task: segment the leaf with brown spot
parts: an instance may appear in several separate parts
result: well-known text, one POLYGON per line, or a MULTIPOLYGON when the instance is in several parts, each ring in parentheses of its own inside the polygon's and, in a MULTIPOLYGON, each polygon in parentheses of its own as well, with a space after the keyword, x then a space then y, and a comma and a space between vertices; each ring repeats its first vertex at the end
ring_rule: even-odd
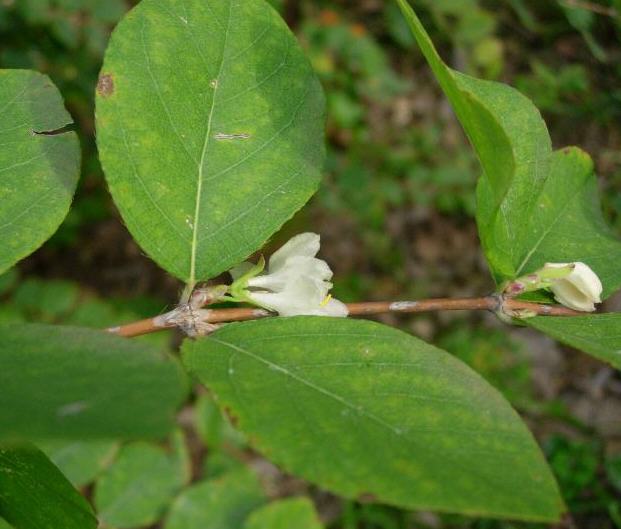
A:
POLYGON ((97 93, 97 137, 100 156, 110 191, 130 232, 145 251, 167 271, 190 284, 209 279, 235 266, 261 247, 316 192, 324 162, 325 103, 322 88, 294 35, 267 0, 143 0, 119 23, 110 40, 97 93))
POLYGON ((97 92, 100 96, 104 97, 108 97, 114 93, 114 80, 112 74, 102 74, 99 78, 97 85, 97 92))

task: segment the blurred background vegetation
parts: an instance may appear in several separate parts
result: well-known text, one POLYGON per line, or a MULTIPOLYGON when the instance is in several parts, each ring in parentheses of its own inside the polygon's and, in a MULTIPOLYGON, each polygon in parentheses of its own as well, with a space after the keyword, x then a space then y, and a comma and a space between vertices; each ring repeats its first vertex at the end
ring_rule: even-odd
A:
MULTIPOLYGON (((487 294, 493 287, 478 245, 474 217, 474 189, 480 166, 394 4, 387 0, 272 0, 301 40, 326 89, 328 101, 328 158, 323 186, 314 199, 272 242, 275 248, 294 233, 311 230, 322 234, 322 255, 335 269, 336 295, 345 301, 487 294)), ((110 31, 134 2, 123 0, 0 0, 0 68, 33 68, 50 75, 62 91, 81 138, 83 154, 82 177, 71 214, 50 243, 0 279, 0 322, 33 320, 103 327, 160 312, 177 301, 180 285, 145 257, 126 231, 109 197, 96 153, 93 109, 94 87, 110 31)), ((445 59, 455 68, 480 77, 508 82, 532 98, 545 117, 556 147, 574 143, 592 154, 600 177, 606 217, 621 231, 621 0, 412 0, 445 59)), ((506 330, 489 315, 456 313, 414 317, 390 315, 381 319, 434 342, 463 359, 505 394, 530 425, 545 450, 578 528, 621 529, 621 376, 611 368, 525 329, 506 330)), ((324 520, 332 529, 502 529, 534 527, 538 525, 477 520, 427 513, 411 513, 369 504, 340 501, 281 475, 269 492, 275 498, 303 488, 313 495, 324 520)), ((207 475, 232 462, 217 457, 220 440, 208 442, 214 463, 202 452, 193 458, 194 476, 207 475)), ((201 440, 204 421, 189 427, 188 447, 201 440)), ((149 338, 162 347, 172 347, 176 338, 168 335, 149 338)), ((201 395, 193 412, 214 415, 201 395)), ((236 451, 250 454, 243 443, 229 433, 236 451)), ((609 301, 608 309, 621 310, 621 297, 609 301)))

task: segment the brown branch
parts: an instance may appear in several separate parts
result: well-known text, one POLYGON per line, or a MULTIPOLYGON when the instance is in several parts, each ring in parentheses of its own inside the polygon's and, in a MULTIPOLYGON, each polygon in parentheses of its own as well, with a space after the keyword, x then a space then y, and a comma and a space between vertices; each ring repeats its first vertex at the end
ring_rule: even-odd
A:
MULTIPOLYGON (((539 315, 562 316, 576 316, 585 314, 561 306, 540 304, 505 298, 493 295, 479 298, 449 299, 430 299, 417 301, 371 302, 352 303, 347 305, 350 316, 361 316, 388 313, 415 313, 458 310, 486 310, 504 314, 509 317, 523 315, 527 313, 539 315)), ((190 328, 195 330, 195 334, 207 333, 214 328, 214 324, 258 319, 277 315, 267 310, 252 308, 204 309, 183 305, 163 315, 107 329, 108 332, 125 337, 133 337, 178 327, 186 331, 190 328)))

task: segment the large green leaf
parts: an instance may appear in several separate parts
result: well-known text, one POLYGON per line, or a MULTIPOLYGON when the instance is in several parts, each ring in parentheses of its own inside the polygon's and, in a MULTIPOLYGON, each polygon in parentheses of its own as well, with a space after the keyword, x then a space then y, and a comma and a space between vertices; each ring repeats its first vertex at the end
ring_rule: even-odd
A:
POLYGON ((110 190, 131 233, 152 258, 171 273, 189 283, 209 278, 235 265, 257 249, 310 198, 317 186, 323 162, 324 99, 321 87, 292 33, 265 0, 143 0, 119 25, 111 39, 98 85, 97 104, 98 145, 110 190))
POLYGON ((219 479, 200 482, 184 491, 175 501, 165 522, 164 529, 240 529, 245 519, 251 511, 265 502, 264 494, 256 477, 250 470, 245 468, 230 473, 219 479))
POLYGON ((57 229, 69 210, 79 175, 80 157, 79 144, 76 134, 72 132, 52 135, 42 133, 55 131, 71 123, 72 119, 64 107, 60 93, 47 76, 29 70, 0 70, 0 117, 2 124, 0 128, 0 205, 0 273, 31 253, 44 243, 57 229))
POLYGON ((553 152, 549 134, 539 112, 530 100, 511 87, 466 76, 447 67, 438 54, 418 18, 406 0, 397 0, 423 53, 447 96, 479 157, 483 170, 477 189, 477 220, 481 239, 487 259, 498 282, 535 270, 547 262, 583 261, 591 266, 603 280, 605 296, 621 287, 621 270, 616 264, 621 257, 621 244, 605 224, 601 215, 592 163, 588 155, 574 148, 553 152))
POLYGON ((610 364, 618 369, 621 369, 621 313, 602 314, 571 317, 537 317, 524 320, 528 325, 548 334, 561 342, 586 352, 610 364))
POLYGON ((323 527, 318 518, 312 502, 307 498, 291 498, 270 503, 264 507, 254 512, 247 520, 244 529, 289 529, 293 527, 296 529, 322 529, 323 527))
POLYGON ((0 328, 0 440, 30 438, 62 438, 71 439, 157 437, 165 435, 172 427, 175 410, 184 396, 186 380, 178 363, 143 343, 134 342, 99 331, 78 328, 32 324, 16 324, 0 328))
POLYGON ((206 339, 183 343, 184 363, 217 396, 219 404, 231 413, 256 446, 285 469, 351 499, 370 495, 379 501, 403 507, 535 520, 556 520, 563 508, 556 484, 532 436, 502 396, 472 370, 443 351, 399 331, 372 322, 315 317, 272 319, 228 325, 206 339))
POLYGON ((176 457, 168 455, 165 450, 155 445, 139 442, 123 447, 116 462, 107 470, 97 482, 94 499, 100 519, 108 526, 119 529, 148 526, 160 519, 176 493, 185 483, 186 475, 183 463, 176 457))
POLYGON ((32 446, 15 448, 0 448, 0 515, 4 518, 16 529, 96 529, 97 522, 87 501, 79 494, 62 474, 47 458, 42 452, 32 446))

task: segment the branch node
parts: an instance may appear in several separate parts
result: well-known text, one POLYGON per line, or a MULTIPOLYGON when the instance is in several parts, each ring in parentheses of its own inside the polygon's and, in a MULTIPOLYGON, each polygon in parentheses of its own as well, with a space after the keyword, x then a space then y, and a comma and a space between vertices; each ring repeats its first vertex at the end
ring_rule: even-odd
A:
POLYGON ((219 326, 206 322, 212 310, 195 308, 191 302, 186 304, 181 305, 169 312, 153 319, 154 326, 164 328, 177 327, 189 337, 193 337, 205 336, 215 331, 219 326))
MULTIPOLYGON (((530 308, 522 307, 511 307, 509 304, 513 296, 511 294, 507 295, 500 293, 495 293, 490 297, 496 301, 496 305, 492 310, 502 322, 512 324, 514 319, 524 319, 534 317, 538 313, 530 308)), ((544 308, 541 313, 545 313, 547 312, 544 308)))

